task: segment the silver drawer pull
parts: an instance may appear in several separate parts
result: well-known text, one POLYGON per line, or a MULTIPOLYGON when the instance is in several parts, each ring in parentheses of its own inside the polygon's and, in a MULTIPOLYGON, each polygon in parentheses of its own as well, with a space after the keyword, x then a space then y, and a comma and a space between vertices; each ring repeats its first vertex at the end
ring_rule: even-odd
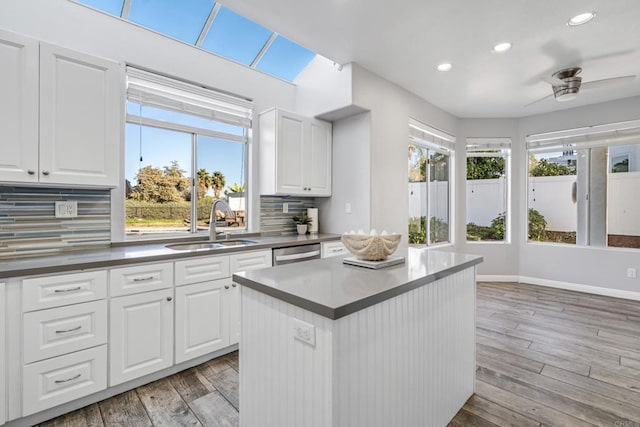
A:
POLYGON ((54 293, 63 293, 74 292, 78 291, 82 289, 82 287, 78 286, 78 287, 62 289, 56 289, 55 288, 54 293))
POLYGON ((146 277, 139 278, 135 278, 134 277, 133 282, 139 282, 152 280, 156 277, 154 276, 148 276, 146 277))
POLYGON ((64 380, 56 380, 53 382, 57 384, 64 383, 75 380, 81 377, 81 375, 80 373, 75 376, 64 380))
POLYGON ((76 327, 71 329, 63 330, 56 330, 55 332, 56 334, 60 334, 72 332, 79 330, 82 328, 82 325, 80 325, 76 327))
POLYGON ((332 252, 342 252, 343 250, 343 248, 336 248, 332 249, 332 252))

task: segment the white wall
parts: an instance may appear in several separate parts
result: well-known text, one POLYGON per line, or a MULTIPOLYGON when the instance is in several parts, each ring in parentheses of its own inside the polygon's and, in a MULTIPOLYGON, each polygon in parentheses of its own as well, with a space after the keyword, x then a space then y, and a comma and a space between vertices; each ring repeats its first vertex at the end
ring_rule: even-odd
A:
POLYGON ((333 62, 323 56, 317 55, 299 75, 294 82, 296 86, 296 112, 303 115, 314 116, 327 112, 341 109, 352 105, 352 64, 345 64, 340 70, 333 66, 333 62))
MULTIPOLYGON (((289 83, 166 37, 105 14, 99 13, 66 0, 6 0, 0 2, 0 28, 25 35, 89 54, 140 67, 190 81, 249 98, 254 100, 256 112, 260 112, 274 106, 292 110, 295 104, 295 86, 289 83)), ((249 222, 252 229, 259 230, 259 199, 256 178, 252 177, 248 186, 252 204, 249 222)), ((249 147, 250 158, 248 170, 256 170, 259 152, 255 143, 249 147)), ((253 130, 257 134, 257 122, 253 130)), ((114 196, 114 201, 122 196, 114 196)))
MULTIPOLYGON (((397 231, 407 236, 408 200, 407 167, 408 126, 410 117, 451 134, 455 134, 457 119, 453 116, 402 88, 355 64, 353 70, 353 100, 356 105, 371 110, 371 226, 379 230, 397 231)), ((342 159, 340 163, 334 167, 350 168, 349 159, 342 159)))
POLYGON ((316 198, 320 217, 320 231, 331 233, 342 233, 357 229, 369 230, 371 226, 371 199, 370 195, 371 179, 370 145, 371 135, 371 113, 363 113, 333 122, 332 198, 316 198), (346 213, 346 207, 347 203, 351 205, 351 213, 346 213))
MULTIPOLYGON (((628 266, 640 269, 640 258, 637 250, 607 248, 582 247, 571 245, 559 245, 528 243, 521 241, 519 245, 519 274, 524 277, 586 285, 611 289, 640 292, 640 280, 625 277, 628 266)), ((519 141, 523 141, 527 135, 586 126, 640 119, 640 96, 615 101, 519 119, 519 141)), ((520 178, 513 192, 515 198, 526 193, 525 183, 526 169, 514 169, 520 178)), ((519 212, 523 213, 526 208, 526 198, 520 196, 517 202, 519 212)), ((640 198, 640 188, 636 187, 625 198, 640 198)), ((520 152, 521 161, 526 160, 526 153, 520 152)), ((518 233, 524 235, 523 223, 518 233)))

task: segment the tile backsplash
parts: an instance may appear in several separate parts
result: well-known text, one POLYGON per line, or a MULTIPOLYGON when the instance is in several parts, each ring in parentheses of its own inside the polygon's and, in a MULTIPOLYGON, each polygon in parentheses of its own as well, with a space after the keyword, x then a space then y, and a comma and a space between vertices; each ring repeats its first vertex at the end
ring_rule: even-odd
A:
POLYGON ((68 250, 75 250, 86 248, 108 247, 110 243, 110 190, 94 189, 76 189, 0 186, 0 260, 25 256, 53 254, 68 250), (55 218, 55 201, 77 201, 78 216, 74 218, 55 218))
POLYGON ((296 227, 292 220, 292 216, 299 216, 307 212, 307 208, 316 207, 314 198, 310 198, 289 196, 260 196, 260 232, 265 235, 296 234, 296 227), (288 203, 288 213, 283 213, 283 203, 288 203))

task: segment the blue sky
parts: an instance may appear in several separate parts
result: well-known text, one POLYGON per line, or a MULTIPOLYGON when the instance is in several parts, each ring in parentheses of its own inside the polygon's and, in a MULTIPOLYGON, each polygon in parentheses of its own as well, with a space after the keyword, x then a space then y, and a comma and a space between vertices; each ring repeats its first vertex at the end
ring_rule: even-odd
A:
MULTIPOLYGON (((209 0, 132 0, 127 20, 190 44, 195 44, 215 3, 209 0)), ((245 65, 250 65, 272 33, 272 31, 226 8, 221 6, 201 46, 204 49, 245 65)), ((278 34, 271 46, 256 66, 257 69, 292 82, 314 57, 315 53, 278 34)), ((121 16, 123 0, 75 0, 115 16, 121 16)))

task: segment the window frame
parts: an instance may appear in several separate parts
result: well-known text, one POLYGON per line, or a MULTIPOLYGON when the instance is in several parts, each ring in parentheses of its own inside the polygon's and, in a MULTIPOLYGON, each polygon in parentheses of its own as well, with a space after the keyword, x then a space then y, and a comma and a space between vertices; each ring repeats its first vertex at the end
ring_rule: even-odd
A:
POLYGON ((505 235, 503 240, 486 240, 476 241, 467 239, 466 228, 466 213, 470 208, 465 202, 465 242, 468 244, 495 244, 499 245, 512 243, 512 196, 511 192, 512 186, 512 142, 511 138, 467 138, 465 150, 465 199, 468 181, 466 177, 467 167, 467 159, 470 157, 503 157, 505 161, 504 179, 504 202, 505 228, 505 235))
POLYGON ((410 118, 409 127, 409 138, 410 144, 427 150, 426 153, 427 162, 425 176, 425 184, 427 185, 425 231, 425 243, 416 243, 416 245, 423 245, 427 248, 437 248, 455 245, 455 228, 452 224, 452 218, 455 218, 454 206, 455 194, 455 137, 445 132, 427 125, 416 120, 410 118), (448 187, 447 202, 448 216, 447 220, 448 234, 448 240, 435 243, 431 242, 431 232, 430 219, 431 207, 429 203, 429 194, 428 187, 431 174, 431 169, 429 166, 429 158, 432 152, 443 154, 448 156, 448 172, 447 177, 448 187))
MULTIPOLYGON (((529 160, 530 155, 554 152, 575 151, 577 156, 581 156, 580 151, 587 151, 587 160, 591 157, 592 149, 607 148, 607 162, 604 183, 606 189, 605 204, 605 221, 601 226, 604 231, 604 236, 595 235, 596 240, 604 238, 604 245, 593 244, 592 226, 588 226, 584 236, 578 235, 580 227, 579 223, 576 232, 576 243, 572 245, 557 242, 528 240, 528 213, 529 205, 528 196, 524 199, 525 208, 524 212, 525 216, 522 230, 525 243, 535 245, 548 245, 586 249, 592 249, 632 251, 636 252, 640 249, 631 247, 609 246, 609 215, 610 209, 609 194, 611 160, 609 152, 610 147, 640 144, 640 119, 631 121, 612 123, 544 133, 528 135, 525 140, 526 144, 525 154, 526 166, 525 174, 527 195, 529 191, 529 160)), ((591 210, 587 208, 587 216, 584 220, 586 224, 590 223, 591 210)), ((576 164, 576 180, 580 186, 578 177, 579 171, 576 164)), ((591 197, 591 189, 586 193, 591 197)), ((590 183, 592 178, 587 175, 590 183)))
POLYGON ((122 147, 121 164, 123 165, 121 173, 123 185, 112 191, 112 240, 127 242, 182 239, 197 236, 208 236, 209 230, 198 230, 197 219, 198 197, 197 192, 198 136, 208 137, 243 144, 243 166, 242 177, 245 187, 245 218, 243 227, 228 232, 233 233, 245 233, 252 228, 250 217, 252 210, 249 163, 250 144, 252 137, 252 124, 253 105, 251 101, 179 80, 129 67, 127 67, 127 80, 132 79, 136 83, 128 86, 123 98, 125 123, 122 132, 122 147), (128 124, 149 127, 182 133, 190 136, 190 185, 191 199, 189 231, 182 233, 154 233, 138 236, 126 235, 126 209, 125 204, 126 194, 124 182, 126 178, 125 162, 127 146, 125 129, 128 124), (207 119, 215 122, 235 125, 243 129, 243 135, 234 134, 147 117, 126 110, 129 102, 145 106, 207 119), (175 108, 171 101, 172 94, 185 106, 182 110, 175 108), (148 83, 151 102, 147 103, 143 102, 145 87, 148 83), (161 104, 169 100, 167 106, 158 105, 157 99, 161 104), (207 109, 212 109, 212 114, 207 113, 207 109), (215 108, 220 107, 217 115, 215 108), (160 97, 155 98, 156 92, 160 97))

